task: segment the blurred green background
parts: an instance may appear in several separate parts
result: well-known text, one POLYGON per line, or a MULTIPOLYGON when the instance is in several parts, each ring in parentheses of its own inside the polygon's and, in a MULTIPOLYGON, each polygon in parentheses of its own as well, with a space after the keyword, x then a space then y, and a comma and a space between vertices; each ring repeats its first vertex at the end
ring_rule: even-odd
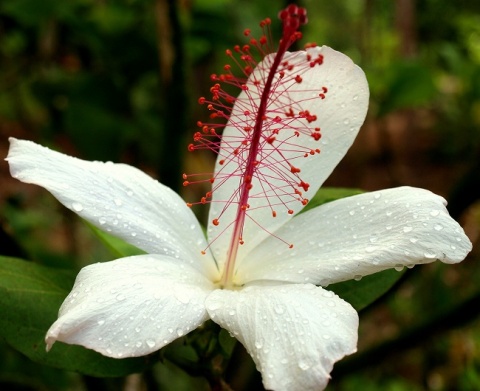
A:
MULTIPOLYGON (((410 270, 387 296, 361 313, 359 353, 336 365, 328 390, 480 390, 479 252, 480 204, 480 2, 468 0, 339 0, 335 1, 305 0, 298 3, 308 9, 309 23, 304 30, 304 42, 318 42, 346 53, 366 71, 372 93, 368 118, 356 142, 326 185, 372 190, 401 185, 424 187, 448 198, 451 215, 462 223, 475 246, 467 261, 453 268, 435 264, 410 270)), ((244 41, 243 30, 247 27, 258 33, 258 21, 268 16, 275 20, 278 11, 290 2, 247 0, 0 0, 0 154, 6 157, 9 137, 27 138, 85 159, 120 161, 135 165, 181 193, 190 200, 199 198, 180 187, 182 172, 211 171, 214 156, 184 153, 196 126, 207 115, 196 102, 211 86, 209 74, 219 72, 226 61, 224 50, 244 41)), ((109 258, 107 253, 88 229, 44 191, 12 180, 5 162, 0 165, 0 254, 19 257, 52 266, 77 269, 86 264, 109 258)), ((0 341, 0 390, 186 390, 207 387, 202 381, 192 380, 166 361, 155 366, 144 376, 131 376, 126 379, 96 379, 34 364, 0 341)), ((238 367, 227 372, 235 390, 262 390, 251 360, 240 350, 235 357, 238 367)), ((278 37, 279 25, 273 25, 273 33, 278 37)))

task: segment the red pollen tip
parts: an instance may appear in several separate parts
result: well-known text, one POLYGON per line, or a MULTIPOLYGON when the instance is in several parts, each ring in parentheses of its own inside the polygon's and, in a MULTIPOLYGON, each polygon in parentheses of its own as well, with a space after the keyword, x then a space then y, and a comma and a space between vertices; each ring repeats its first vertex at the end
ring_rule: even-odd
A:
POLYGON ((212 221, 213 225, 218 226, 219 224, 219 220, 217 219, 213 219, 212 221))
POLYGON ((272 217, 274 217, 274 219, 277 215, 276 211, 272 211, 272 217))
POLYGON ((301 83, 303 79, 302 78, 300 75, 298 75, 295 77, 295 81, 298 83, 301 83))
POLYGON ((184 181, 183 183, 183 187, 184 185, 185 187, 189 185, 189 181, 184 181))
POLYGON ((249 29, 245 29, 244 32, 244 36, 249 36, 251 32, 251 30, 249 29))
POLYGON ((289 211, 288 209, 288 214, 292 215, 294 212, 294 211, 290 209, 289 211))

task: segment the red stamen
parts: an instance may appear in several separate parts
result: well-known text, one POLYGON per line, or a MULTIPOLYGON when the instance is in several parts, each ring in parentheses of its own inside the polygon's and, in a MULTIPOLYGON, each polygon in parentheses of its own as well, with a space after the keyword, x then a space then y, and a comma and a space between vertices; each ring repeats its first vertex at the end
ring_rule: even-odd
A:
MULTIPOLYGON (((209 182, 213 184, 212 191, 207 193, 199 202, 203 204, 212 202, 212 195, 231 177, 239 178, 239 187, 227 200, 214 202, 223 202, 224 206, 211 222, 216 227, 227 209, 236 208, 234 221, 224 221, 221 234, 231 233, 230 245, 221 284, 228 287, 231 283, 238 246, 244 242, 243 233, 246 218, 253 220, 253 211, 259 207, 269 207, 274 219, 281 208, 291 216, 294 212, 290 203, 308 204, 308 199, 301 194, 308 191, 310 184, 301 179, 301 169, 292 163, 294 159, 307 158, 320 152, 319 148, 307 145, 320 141, 321 136, 317 113, 302 109, 302 103, 309 101, 326 99, 327 87, 315 90, 308 90, 300 102, 290 98, 290 90, 297 93, 303 85, 308 88, 304 80, 305 72, 323 63, 323 56, 306 51, 293 57, 283 58, 289 47, 302 36, 298 29, 307 22, 306 9, 291 4, 278 14, 283 26, 282 36, 277 49, 273 48, 270 29, 271 21, 267 18, 259 23, 263 33, 257 40, 248 28, 244 32, 250 43, 242 46, 238 45, 225 52, 230 62, 223 67, 223 73, 210 75, 215 84, 210 88, 211 98, 199 97, 199 104, 206 105, 210 120, 196 122, 202 131, 194 134, 194 143, 188 146, 188 150, 207 149, 221 155, 218 160, 218 167, 214 176, 208 174, 184 175, 185 184, 209 182), (228 122, 237 132, 229 132, 227 136, 222 136, 218 130, 228 122), (234 87, 242 92, 238 98, 231 95, 225 85, 234 87), (266 199, 266 204, 258 205, 258 198, 266 199), (232 70, 235 66, 242 76, 236 76, 232 70), (249 200, 255 201, 250 209, 249 200), (231 112, 235 103, 235 113, 231 112)), ((292 249, 292 244, 278 238, 292 249)), ((308 50, 316 44, 306 44, 308 50)))

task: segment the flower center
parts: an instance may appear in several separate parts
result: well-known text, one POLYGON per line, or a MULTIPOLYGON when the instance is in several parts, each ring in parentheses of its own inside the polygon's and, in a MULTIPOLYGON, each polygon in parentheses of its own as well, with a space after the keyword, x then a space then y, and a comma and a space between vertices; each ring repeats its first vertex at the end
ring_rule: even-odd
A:
MULTIPOLYGON (((200 149, 209 149, 219 154, 216 172, 205 179, 197 179, 200 174, 184 175, 184 185, 206 181, 212 182, 212 188, 198 203, 210 203, 215 192, 224 184, 233 178, 238 181, 238 187, 228 199, 222 201, 224 205, 220 212, 212 221, 213 226, 225 227, 219 234, 229 234, 229 244, 220 284, 223 288, 234 288, 235 263, 240 246, 244 243, 243 235, 247 217, 251 219, 262 229, 262 221, 256 222, 253 211, 263 208, 269 208, 274 219, 277 215, 278 208, 284 209, 283 213, 294 214, 290 202, 299 202, 304 206, 308 201, 303 194, 308 191, 310 185, 299 177, 301 169, 294 165, 294 159, 299 159, 320 153, 318 148, 305 147, 311 143, 297 140, 307 137, 315 142, 321 138, 320 128, 312 125, 317 119, 316 115, 300 108, 303 102, 314 99, 324 99, 328 89, 322 87, 320 91, 308 90, 299 101, 290 97, 290 91, 298 92, 303 79, 302 75, 311 68, 322 64, 324 58, 319 54, 314 57, 306 50, 296 57, 286 55, 288 48, 302 36, 298 28, 307 22, 306 9, 291 5, 279 13, 283 26, 282 38, 274 55, 270 42, 270 19, 263 20, 260 24, 264 34, 260 39, 250 38, 250 45, 238 46, 226 51, 227 56, 242 70, 243 77, 234 76, 229 65, 224 66, 225 74, 210 76, 216 83, 211 89, 212 99, 200 98, 198 103, 206 105, 210 113, 210 119, 222 119, 236 131, 221 135, 215 130, 225 124, 198 122, 201 131, 194 134, 194 143, 189 145, 189 151, 200 149), (232 85, 242 91, 238 98, 230 95, 221 85, 232 85), (262 58, 256 62, 254 50, 262 58), (231 215, 230 208, 235 208, 235 212, 231 215)), ((279 241, 290 247, 294 246, 278 236, 279 241)), ((250 37, 250 31, 246 30, 245 35, 250 37)))

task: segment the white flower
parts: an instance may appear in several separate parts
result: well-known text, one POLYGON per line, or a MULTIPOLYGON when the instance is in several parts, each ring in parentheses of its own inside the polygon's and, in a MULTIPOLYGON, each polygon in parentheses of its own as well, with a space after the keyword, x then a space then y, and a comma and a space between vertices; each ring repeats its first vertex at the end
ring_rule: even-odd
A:
MULTIPOLYGON (((144 250, 146 254, 88 266, 81 270, 71 292, 61 307, 58 320, 49 329, 46 338, 48 349, 57 341, 84 346, 114 358, 146 355, 159 349, 211 319, 236 337, 248 350, 262 375, 265 388, 276 390, 319 390, 326 387, 334 362, 356 351, 358 318, 356 311, 341 298, 321 287, 398 266, 428 263, 437 259, 446 263, 459 263, 471 249, 471 244, 461 228, 447 213, 444 199, 426 190, 404 187, 363 194, 335 201, 296 215, 303 206, 299 202, 292 205, 293 215, 277 206, 277 217, 273 218, 265 197, 252 197, 242 236, 245 243, 238 248, 234 272, 223 290, 221 283, 231 239, 236 209, 226 202, 238 188, 238 178, 231 174, 238 168, 233 160, 226 165, 217 164, 215 170, 223 179, 223 184, 213 192, 207 240, 196 217, 177 194, 140 171, 127 165, 84 161, 55 152, 28 141, 12 139, 8 159, 13 178, 45 187, 63 204, 94 225, 144 250), (210 222, 219 216, 221 224, 216 226, 210 222), (291 249, 282 240, 295 245, 291 249)), ((325 64, 307 69, 302 75, 302 90, 289 92, 293 102, 303 102, 303 109, 316 112, 322 128, 321 153, 302 159, 296 158, 298 151, 285 151, 285 159, 292 158, 310 187, 304 196, 310 199, 350 147, 366 114, 368 102, 368 88, 363 72, 345 56, 326 47, 308 49, 311 54, 323 54, 325 64), (308 100, 312 89, 328 86, 328 97, 322 101, 320 111, 315 109, 316 102, 308 100)), ((226 128, 220 155, 233 145, 238 128, 232 125, 226 128)), ((241 104, 246 95, 253 106, 259 97, 251 93, 243 92, 233 110, 244 110, 241 104)), ((303 54, 287 53, 285 58, 294 64, 303 54)), ((253 189, 263 186, 259 178, 253 178, 253 189)), ((275 185, 273 173, 268 186, 275 185)), ((283 106, 280 98, 274 105, 283 106)))

